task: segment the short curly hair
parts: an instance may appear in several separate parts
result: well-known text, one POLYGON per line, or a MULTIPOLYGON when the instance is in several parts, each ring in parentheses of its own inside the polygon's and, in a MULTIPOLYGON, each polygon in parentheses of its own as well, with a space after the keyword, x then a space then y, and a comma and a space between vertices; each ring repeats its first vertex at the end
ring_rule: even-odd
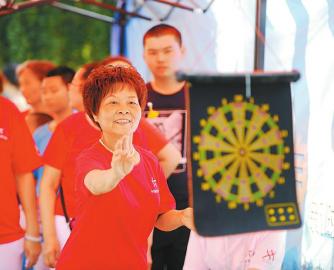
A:
POLYGON ((119 89, 116 85, 127 85, 136 91, 141 108, 143 111, 146 105, 147 91, 146 84, 141 76, 134 67, 128 66, 129 67, 121 66, 99 66, 92 71, 85 82, 83 88, 83 99, 85 110, 92 121, 100 128, 99 124, 95 121, 93 116, 98 114, 101 103, 104 98, 109 94, 119 89))
POLYGON ((117 56, 110 56, 106 57, 99 62, 99 66, 102 65, 113 65, 113 63, 118 62, 123 62, 125 66, 132 66, 132 62, 131 64, 130 60, 123 56, 119 55, 117 56))

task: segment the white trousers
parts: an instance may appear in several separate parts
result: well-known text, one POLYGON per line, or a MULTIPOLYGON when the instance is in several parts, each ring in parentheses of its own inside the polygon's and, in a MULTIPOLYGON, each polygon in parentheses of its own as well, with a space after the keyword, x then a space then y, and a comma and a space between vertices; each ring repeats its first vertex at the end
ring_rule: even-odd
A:
MULTIPOLYGON (((34 265, 32 269, 35 270, 48 270, 50 269, 46 266, 45 266, 43 258, 43 249, 40 255, 37 260, 36 264, 34 265)), ((21 205, 20 206, 20 225, 24 230, 26 226, 26 224, 25 215, 23 209, 21 205)), ((40 231, 42 235, 42 230, 40 225, 40 231)), ((39 222, 40 224, 40 219, 39 222)))
POLYGON ((0 244, 0 270, 21 270, 22 268, 22 263, 23 245, 24 241, 22 237, 21 239, 8 243, 4 244, 0 244))
MULTIPOLYGON (((65 217, 60 215, 56 215, 55 218, 55 224, 57 237, 60 245, 60 249, 62 250, 66 242, 70 235, 71 231, 68 224, 67 225, 65 217)), ((34 268, 34 270, 47 270, 44 268, 36 268, 37 264, 36 265, 34 268)), ((56 268, 47 268, 48 270, 52 270, 56 268)))
POLYGON ((56 215, 55 218, 55 224, 57 236, 60 246, 60 247, 62 250, 66 242, 70 235, 71 231, 69 227, 68 223, 66 223, 66 220, 64 216, 56 215))
MULTIPOLYGON (((64 216, 59 215, 55 215, 55 224, 57 236, 60 246, 61 250, 62 250, 71 232, 69 226, 66 222, 66 220, 64 216)), ((33 268, 33 270, 44 270, 55 269, 53 268, 49 268, 44 264, 43 255, 43 249, 42 252, 33 268)), ((25 217, 21 206, 20 224, 22 228, 25 228, 25 217)), ((0 270, 7 270, 6 268, 2 269, 1 267, 1 263, 2 261, 0 256, 0 270)), ((23 252, 23 241, 22 239, 21 256, 23 252)), ((20 258, 20 266, 22 263, 22 258, 20 258)), ((9 270, 14 269, 16 270, 16 268, 8 268, 9 270)))

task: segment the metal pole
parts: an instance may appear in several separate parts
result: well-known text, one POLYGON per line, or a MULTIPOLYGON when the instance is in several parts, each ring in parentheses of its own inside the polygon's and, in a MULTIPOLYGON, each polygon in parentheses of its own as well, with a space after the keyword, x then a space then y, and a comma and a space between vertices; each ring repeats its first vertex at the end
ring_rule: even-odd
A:
POLYGON ((259 71, 260 71, 264 70, 265 50, 265 39, 266 17, 266 8, 267 0, 257 0, 256 3, 256 21, 255 30, 256 28, 255 35, 255 44, 254 65, 254 70, 259 71))
MULTIPOLYGON (((124 14, 120 14, 119 24, 120 28, 120 54, 124 56, 128 55, 127 54, 126 49, 127 51, 126 44, 126 26, 127 22, 126 19, 126 15, 124 14)), ((126 10, 127 5, 125 0, 122 5, 122 9, 126 10)))
POLYGON ((55 2, 51 4, 51 6, 67 11, 82 15, 88 17, 92 18, 109 23, 111 24, 115 22, 115 19, 111 17, 94 12, 90 11, 80 8, 69 5, 63 3, 57 2, 55 2))

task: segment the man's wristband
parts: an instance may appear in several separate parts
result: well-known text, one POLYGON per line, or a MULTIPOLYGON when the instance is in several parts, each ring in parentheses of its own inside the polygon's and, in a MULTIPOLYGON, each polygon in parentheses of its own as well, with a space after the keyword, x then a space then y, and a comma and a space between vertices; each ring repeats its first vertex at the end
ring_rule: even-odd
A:
POLYGON ((32 242, 36 242, 40 243, 42 241, 42 237, 40 236, 37 237, 29 235, 26 234, 24 237, 24 239, 32 242))

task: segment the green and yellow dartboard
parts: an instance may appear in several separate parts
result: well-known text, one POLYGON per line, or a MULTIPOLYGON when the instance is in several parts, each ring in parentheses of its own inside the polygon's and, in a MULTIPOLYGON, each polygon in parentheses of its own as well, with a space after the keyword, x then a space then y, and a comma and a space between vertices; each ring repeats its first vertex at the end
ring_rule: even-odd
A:
POLYGON ((289 152, 289 147, 284 145, 284 139, 288 132, 280 130, 277 123, 278 116, 273 116, 268 113, 268 105, 261 106, 254 104, 253 100, 248 102, 243 100, 243 97, 237 95, 231 103, 224 99, 222 101, 222 106, 217 108, 213 107, 208 108, 208 118, 200 120, 201 133, 193 138, 194 142, 198 145, 198 152, 193 153, 193 158, 200 164, 196 175, 203 178, 202 189, 214 192, 217 202, 224 200, 228 202, 228 207, 232 209, 242 205, 246 211, 254 205, 263 206, 263 198, 266 196, 275 197, 274 187, 285 182, 282 171, 289 168, 290 164, 285 162, 285 154, 289 152))
POLYGON ((287 229, 301 227, 300 216, 296 196, 296 188, 294 166, 292 111, 291 103, 290 82, 299 77, 294 73, 270 74, 266 73, 260 74, 251 74, 247 84, 244 74, 200 75, 190 75, 184 79, 190 80, 191 88, 187 93, 188 123, 189 137, 187 158, 190 172, 189 182, 191 202, 194 208, 195 225, 198 233, 207 236, 225 235, 263 230, 287 229))

